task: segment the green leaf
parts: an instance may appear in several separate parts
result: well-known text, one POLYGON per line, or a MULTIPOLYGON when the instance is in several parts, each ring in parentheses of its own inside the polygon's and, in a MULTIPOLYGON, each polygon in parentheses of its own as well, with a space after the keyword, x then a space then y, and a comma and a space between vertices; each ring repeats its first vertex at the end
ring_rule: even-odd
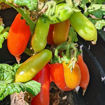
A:
POLYGON ((74 27, 70 27, 69 35, 71 43, 72 42, 77 42, 78 41, 77 34, 73 28, 74 27))
MULTIPOLYGON (((14 9, 16 9, 17 12, 19 12, 20 14, 22 14, 22 17, 25 19, 29 26, 30 26, 31 32, 33 34, 34 31, 34 28, 35 28, 35 22, 34 22, 31 20, 31 17, 30 17, 30 10, 27 10, 26 8, 18 7, 19 5, 17 7, 16 4, 14 5, 15 0, 1 0, 0 2, 6 3, 8 5, 14 8, 14 9)), ((32 0, 23 0, 23 3, 25 3, 26 5, 25 6, 29 7, 30 9, 36 8, 34 7, 35 5, 33 5, 34 3, 32 3, 32 0), (29 2, 29 4, 27 4, 29 2), (31 3, 32 3, 32 4, 31 3), (31 7, 30 7, 31 6, 31 7)), ((19 1, 22 1, 22 0, 19 0, 19 1)), ((23 5, 20 3, 20 5, 23 5)), ((16 0, 18 2, 18 0, 16 0)), ((35 1, 36 1, 36 0, 35 1)))
POLYGON ((22 64, 15 64, 12 66, 15 73, 16 73, 16 72, 21 65, 22 64))
POLYGON ((101 30, 105 25, 105 20, 101 19, 100 20, 98 19, 89 18, 90 21, 95 25, 96 29, 101 30))
POLYGON ((0 91, 1 96, 0 94, 0 100, 3 100, 5 97, 14 93, 20 93, 21 92, 21 88, 19 84, 15 83, 12 83, 8 84, 0 82, 0 89, 3 91, 0 91))
POLYGON ((80 6, 83 8, 85 8, 86 4, 89 3, 90 0, 81 0, 80 6))
POLYGON ((99 3, 100 4, 105 3, 105 0, 89 0, 93 3, 99 3))
POLYGON ((7 64, 0 64, 0 100, 4 99, 5 97, 14 93, 20 93, 22 90, 23 92, 26 91, 30 93, 34 96, 38 94, 40 91, 41 84, 35 81, 32 81, 34 80, 24 83, 14 83, 15 78, 15 74, 17 70, 20 66, 20 64, 16 64, 12 66, 11 66, 7 64))
POLYGON ((96 22, 95 27, 100 30, 104 27, 102 26, 105 26, 105 20, 100 20, 96 22))
POLYGON ((0 81, 0 101, 4 99, 5 97, 14 93, 20 93, 22 90, 23 92, 26 91, 30 93, 34 96, 38 94, 40 91, 40 87, 41 87, 40 83, 39 83, 35 81, 30 81, 26 83, 10 83, 8 84, 4 82, 0 81))
POLYGON ((2 48, 2 45, 5 39, 7 39, 8 33, 8 31, 6 27, 4 30, 4 27, 2 19, 0 17, 0 48, 2 48))
POLYGON ((93 15, 97 18, 100 18, 101 19, 104 14, 105 16, 105 5, 103 4, 92 4, 91 7, 90 5, 88 9, 87 7, 87 10, 88 14, 92 14, 93 15))
POLYGON ((38 1, 36 0, 14 0, 13 3, 19 6, 25 6, 29 8, 29 10, 32 10, 30 11, 35 10, 36 10, 38 5, 38 1))
POLYGON ((41 84, 37 82, 32 80, 33 81, 30 81, 24 84, 22 84, 24 90, 30 93, 34 96, 38 94, 40 91, 41 84))
POLYGON ((13 67, 7 64, 0 64, 0 81, 6 81, 4 82, 9 83, 13 82, 15 77, 14 78, 15 74, 13 70, 13 67))
POLYGON ((80 5, 81 1, 82 0, 73 0, 73 4, 76 6, 80 5))

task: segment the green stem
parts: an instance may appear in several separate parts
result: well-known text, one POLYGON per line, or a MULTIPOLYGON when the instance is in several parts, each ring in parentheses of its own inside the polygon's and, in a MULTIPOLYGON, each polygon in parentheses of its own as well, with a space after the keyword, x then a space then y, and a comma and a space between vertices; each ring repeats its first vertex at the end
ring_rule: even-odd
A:
POLYGON ((33 51, 28 48, 26 48, 24 52, 25 53, 30 56, 34 55, 33 54, 33 51))
POLYGON ((74 7, 73 6, 72 0, 66 0, 66 2, 70 7, 74 7))
POLYGON ((2 32, 2 33, 7 32, 9 32, 10 27, 6 27, 2 32))
POLYGON ((66 51, 66 57, 68 58, 72 57, 70 55, 70 44, 68 44, 66 51))
POLYGON ((24 11, 20 8, 18 8, 11 4, 8 5, 12 6, 15 10, 16 8, 17 12, 20 12, 18 13, 22 14, 23 17, 29 25, 32 33, 34 32, 35 24, 25 12, 24 14, 24 11))
POLYGON ((76 58, 77 58, 77 55, 78 51, 74 43, 73 44, 72 42, 71 47, 74 51, 73 57, 76 58))
POLYGON ((20 8, 16 7, 12 4, 8 2, 7 2, 4 0, 0 1, 3 2, 17 10, 17 12, 19 12, 23 17, 29 25, 32 33, 33 34, 35 26, 35 24, 30 18, 27 13, 26 14, 22 8, 20 8))

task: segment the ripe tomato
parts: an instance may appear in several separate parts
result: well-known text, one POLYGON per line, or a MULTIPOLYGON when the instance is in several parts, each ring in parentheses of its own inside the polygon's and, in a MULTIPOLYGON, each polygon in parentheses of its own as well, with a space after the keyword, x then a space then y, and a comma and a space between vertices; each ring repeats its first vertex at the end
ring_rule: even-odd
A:
POLYGON ((36 96, 32 99, 31 105, 49 105, 49 95, 50 81, 50 76, 49 65, 47 65, 35 76, 36 77, 32 79, 35 80, 41 83, 41 92, 36 96))
POLYGON ((27 25, 25 20, 20 18, 22 17, 21 14, 17 14, 17 15, 14 20, 10 28, 7 40, 7 46, 10 53, 17 58, 19 58, 19 56, 23 53, 26 48, 27 45, 30 38, 31 33, 29 25, 27 25))
POLYGON ((50 64, 50 73, 51 79, 58 87, 59 88, 64 91, 68 91, 71 90, 71 89, 67 87, 65 82, 64 75, 64 70, 63 65, 59 63, 54 63, 56 64, 50 64))
POLYGON ((76 62, 75 66, 72 71, 70 70, 69 65, 70 64, 66 64, 64 61, 63 65, 64 69, 64 76, 66 84, 69 88, 74 89, 78 86, 79 86, 81 79, 81 74, 80 69, 77 63, 76 62))
POLYGON ((82 87, 84 91, 86 90, 89 83, 90 76, 89 75, 89 71, 87 67, 87 66, 83 60, 82 56, 80 54, 78 57, 78 64, 80 68, 81 72, 81 78, 80 87, 82 87))

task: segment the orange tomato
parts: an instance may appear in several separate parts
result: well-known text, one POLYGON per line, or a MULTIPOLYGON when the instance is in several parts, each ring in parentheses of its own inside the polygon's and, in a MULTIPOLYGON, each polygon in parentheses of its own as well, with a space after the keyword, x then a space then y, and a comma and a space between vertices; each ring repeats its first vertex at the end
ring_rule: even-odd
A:
POLYGON ((66 85, 71 89, 75 89, 78 85, 79 86, 81 79, 81 74, 80 69, 77 63, 75 65, 72 71, 71 69, 70 71, 69 64, 66 64, 64 61, 63 65, 64 69, 64 76, 66 85))
POLYGON ((68 36, 70 24, 70 21, 68 20, 65 21, 60 23, 58 23, 54 25, 53 38, 54 44, 58 45, 66 41, 68 36))

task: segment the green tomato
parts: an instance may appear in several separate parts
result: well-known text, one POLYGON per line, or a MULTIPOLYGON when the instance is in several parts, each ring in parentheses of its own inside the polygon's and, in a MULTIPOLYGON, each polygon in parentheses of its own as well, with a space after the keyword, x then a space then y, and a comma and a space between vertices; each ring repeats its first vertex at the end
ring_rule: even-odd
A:
POLYGON ((34 77, 35 77, 36 74, 49 62, 52 57, 52 52, 46 49, 44 49, 44 50, 37 54, 33 56, 32 56, 23 63, 19 68, 16 73, 15 80, 15 82, 26 82, 30 80, 34 77))
POLYGON ((71 15, 70 20, 70 22, 73 27, 80 36, 84 39, 88 41, 92 41, 93 44, 95 44, 97 40, 97 31, 93 23, 86 17, 80 12, 75 12, 71 15))
POLYGON ((32 47, 35 52, 38 52, 44 49, 47 43, 47 37, 49 29, 50 23, 48 19, 44 17, 40 17, 37 22, 36 24, 35 31, 32 38, 31 43, 32 47))

